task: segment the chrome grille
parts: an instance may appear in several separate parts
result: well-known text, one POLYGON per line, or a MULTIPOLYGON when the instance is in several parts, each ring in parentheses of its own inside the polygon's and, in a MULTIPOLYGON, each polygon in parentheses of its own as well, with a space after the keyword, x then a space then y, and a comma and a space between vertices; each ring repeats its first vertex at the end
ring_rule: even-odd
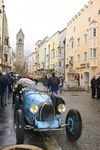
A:
POLYGON ((53 119, 55 115, 55 111, 54 107, 51 103, 47 102, 46 102, 43 104, 42 105, 40 108, 39 113, 39 118, 41 121, 52 120, 53 119))

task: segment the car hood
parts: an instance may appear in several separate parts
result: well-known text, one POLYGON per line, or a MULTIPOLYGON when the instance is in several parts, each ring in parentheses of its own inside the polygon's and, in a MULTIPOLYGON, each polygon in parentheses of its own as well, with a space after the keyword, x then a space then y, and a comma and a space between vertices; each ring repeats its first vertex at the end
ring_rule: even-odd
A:
POLYGON ((29 103, 39 105, 44 102, 48 101, 48 102, 52 103, 51 97, 46 93, 41 92, 37 91, 26 91, 24 94, 24 100, 28 102, 29 103))

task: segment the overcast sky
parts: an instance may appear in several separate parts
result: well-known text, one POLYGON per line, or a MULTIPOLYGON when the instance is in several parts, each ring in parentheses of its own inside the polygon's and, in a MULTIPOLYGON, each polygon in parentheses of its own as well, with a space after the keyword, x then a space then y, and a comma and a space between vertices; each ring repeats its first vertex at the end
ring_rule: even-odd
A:
POLYGON ((37 40, 41 40, 46 36, 51 36, 56 32, 59 30, 59 31, 65 28, 68 21, 86 4, 88 4, 89 0, 4 0, 5 4, 5 8, 8 21, 9 34, 10 38, 10 44, 13 50, 15 50, 16 46, 16 35, 21 27, 25 36, 25 54, 29 54, 33 51, 35 47, 35 42, 36 44, 37 40))

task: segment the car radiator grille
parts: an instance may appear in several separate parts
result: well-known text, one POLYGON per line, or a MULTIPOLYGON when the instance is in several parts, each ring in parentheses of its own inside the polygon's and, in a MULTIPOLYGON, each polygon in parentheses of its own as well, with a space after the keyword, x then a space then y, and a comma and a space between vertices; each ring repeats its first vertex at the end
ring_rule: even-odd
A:
POLYGON ((54 106, 50 103, 46 102, 45 104, 42 104, 41 108, 40 106, 39 115, 41 117, 39 117, 41 121, 52 120, 55 116, 55 110, 54 106))

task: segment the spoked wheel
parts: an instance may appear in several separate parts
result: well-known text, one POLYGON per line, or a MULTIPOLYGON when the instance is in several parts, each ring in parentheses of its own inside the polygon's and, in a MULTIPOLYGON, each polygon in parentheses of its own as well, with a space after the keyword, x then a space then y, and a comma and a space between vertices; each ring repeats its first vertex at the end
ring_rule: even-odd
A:
POLYGON ((23 116, 22 111, 20 108, 18 111, 17 109, 16 116, 16 144, 23 144, 24 140, 24 127, 23 116))
POLYGON ((76 110, 70 110, 68 113, 66 118, 66 122, 65 123, 67 124, 66 131, 68 137, 71 141, 75 141, 79 139, 81 134, 82 128, 82 121, 80 113, 76 110))

